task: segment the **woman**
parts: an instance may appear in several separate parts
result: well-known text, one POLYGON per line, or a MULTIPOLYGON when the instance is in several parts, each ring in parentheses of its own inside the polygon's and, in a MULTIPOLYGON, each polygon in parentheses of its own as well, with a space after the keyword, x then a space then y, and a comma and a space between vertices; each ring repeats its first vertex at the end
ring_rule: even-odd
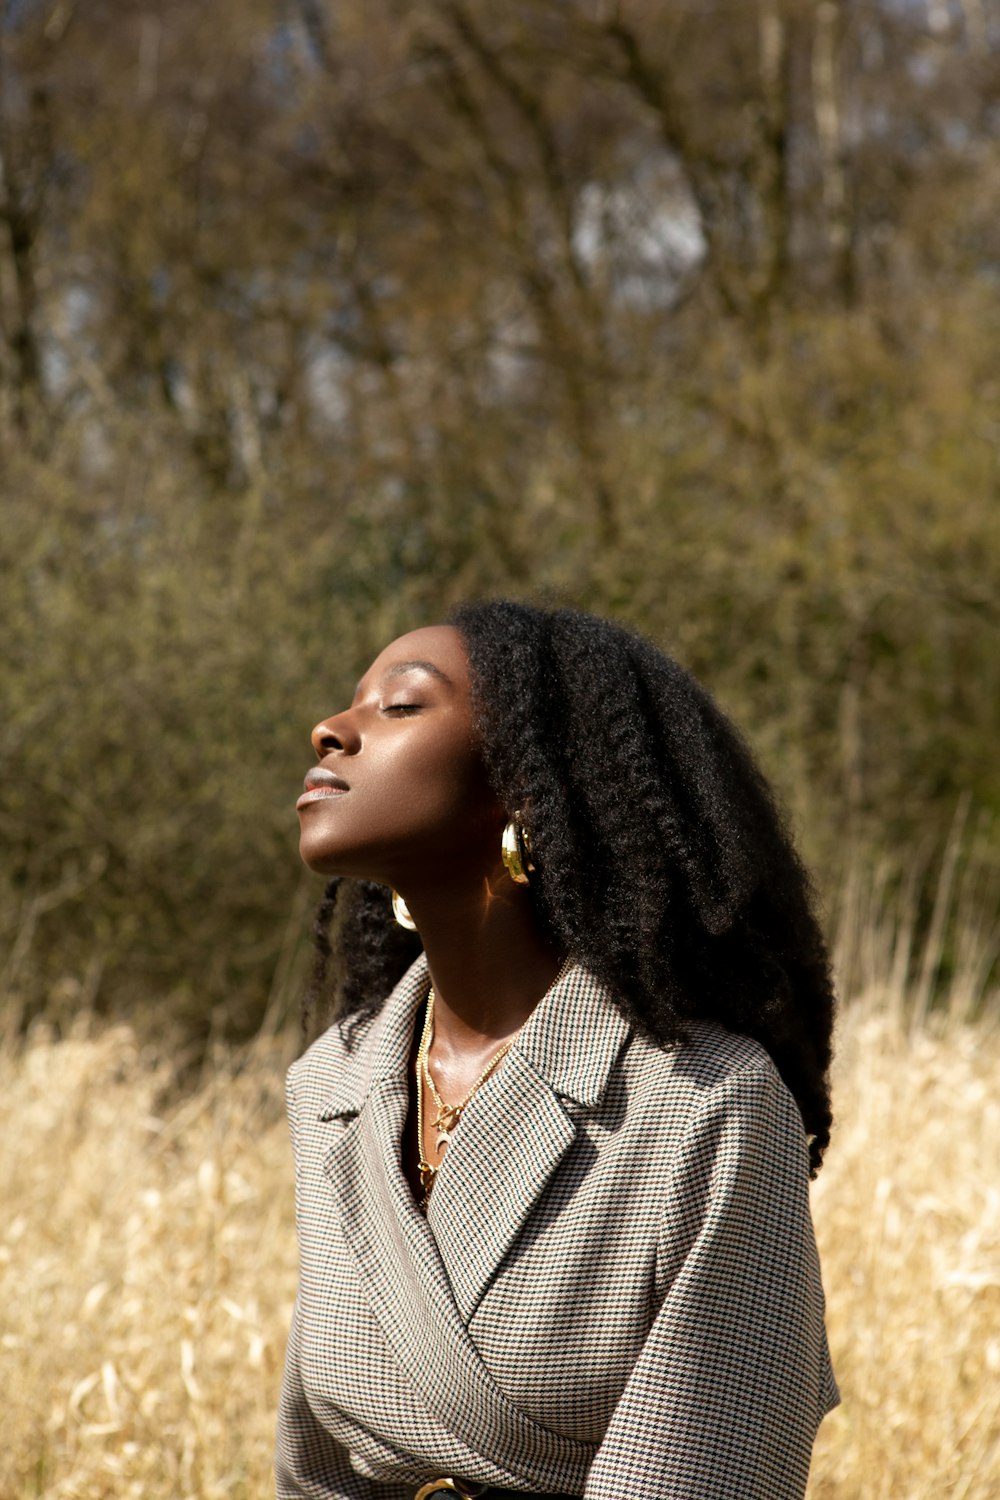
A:
POLYGON ((302 855, 312 869, 333 877, 318 919, 317 994, 338 959, 340 1018, 289 1071, 289 1106, 296 1162, 300 1281, 283 1382, 276 1465, 279 1496, 370 1500, 457 1495, 585 1496, 591 1500, 776 1500, 803 1495, 816 1426, 836 1400, 807 1192, 830 1136, 828 1075, 833 999, 824 946, 810 907, 808 883, 749 750, 695 681, 647 642, 590 615, 497 602, 461 607, 450 624, 417 630, 388 645, 361 680, 351 706, 312 731, 318 762, 299 801, 302 855))

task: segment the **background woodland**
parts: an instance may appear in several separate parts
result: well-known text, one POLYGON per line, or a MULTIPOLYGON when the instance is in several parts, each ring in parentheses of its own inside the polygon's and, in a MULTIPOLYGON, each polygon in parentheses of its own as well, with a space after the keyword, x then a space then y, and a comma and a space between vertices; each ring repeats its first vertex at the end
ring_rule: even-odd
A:
POLYGON ((852 869, 887 903, 907 899, 936 956, 924 993, 956 968, 957 910, 995 936, 1000 772, 1000 8, 996 0, 245 0, 5 0, 0 6, 0 814, 3 1013, 11 1030, 40 1014, 61 1025, 82 1009, 153 1016, 196 1044, 279 1026, 294 1010, 315 883, 298 869, 292 804, 308 761, 308 728, 349 696, 356 677, 383 642, 473 593, 545 594, 635 623, 692 667, 743 725, 779 785, 834 916, 852 869))

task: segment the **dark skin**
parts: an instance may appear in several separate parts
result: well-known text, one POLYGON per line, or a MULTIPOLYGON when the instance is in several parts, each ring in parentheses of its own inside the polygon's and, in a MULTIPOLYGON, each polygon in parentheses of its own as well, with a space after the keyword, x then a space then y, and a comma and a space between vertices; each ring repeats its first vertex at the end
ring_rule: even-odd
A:
MULTIPOLYGON (((473 722, 469 665, 461 635, 454 627, 437 625, 414 631, 387 645, 361 680, 349 708, 318 723, 311 735, 320 773, 307 776, 307 791, 299 803, 301 857, 317 873, 369 879, 391 886, 403 896, 424 943, 435 993, 434 1036, 428 1062, 438 1091, 447 1104, 461 1101, 498 1048, 521 1027, 556 976, 561 959, 540 933, 525 888, 512 882, 500 858, 501 833, 509 817, 490 788, 473 722)), ((439 1164, 433 1099, 424 1091, 424 1151, 428 1162, 439 1164)), ((411 1119, 405 1168, 415 1186, 415 1125, 411 1119)))

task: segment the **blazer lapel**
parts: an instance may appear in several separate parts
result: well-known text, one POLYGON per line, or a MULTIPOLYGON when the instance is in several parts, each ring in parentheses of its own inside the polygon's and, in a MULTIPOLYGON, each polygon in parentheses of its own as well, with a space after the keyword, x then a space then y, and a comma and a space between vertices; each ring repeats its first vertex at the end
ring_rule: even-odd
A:
POLYGON ((496 1270, 549 1179, 576 1136, 576 1125, 550 1087, 513 1048, 501 1067, 467 1106, 438 1176, 430 1202, 428 1220, 438 1244, 463 1321, 467 1323, 496 1270))
POLYGON ((603 987, 586 971, 576 966, 538 1005, 499 1069, 474 1096, 449 1147, 431 1197, 428 1220, 436 1238, 459 1313, 466 1325, 553 1173, 576 1138, 579 1107, 594 1107, 602 1097, 611 1069, 631 1029, 603 987))
POLYGON ((400 1138, 407 1104, 406 1082, 375 1081, 362 1111, 328 1153, 323 1166, 340 1209, 342 1231, 373 1312, 400 1363, 417 1386, 428 1390, 435 1382, 431 1374, 432 1351, 442 1344, 463 1345, 467 1340, 433 1236, 418 1209, 399 1165, 400 1138))
POLYGON ((345 1120, 345 1128, 325 1156, 323 1167, 340 1211, 344 1238, 353 1255, 374 1310, 388 1336, 395 1327, 404 1329, 401 1347, 410 1345, 414 1324, 429 1316, 435 1325, 459 1323, 448 1279, 433 1239, 402 1172, 401 1143, 408 1104, 407 1067, 416 1015, 429 983, 425 956, 420 957, 396 988, 374 1024, 373 1032, 349 1058, 319 1118, 345 1120))
POLYGON ((484 1375, 457 1310, 436 1243, 401 1170, 400 1152, 408 1098, 405 1064, 412 1038, 412 1028, 419 990, 389 1016, 378 1048, 366 1097, 324 1159, 324 1169, 339 1211, 343 1239, 353 1259, 368 1304, 394 1357, 435 1414, 454 1425, 456 1414, 483 1408, 477 1388, 484 1375))

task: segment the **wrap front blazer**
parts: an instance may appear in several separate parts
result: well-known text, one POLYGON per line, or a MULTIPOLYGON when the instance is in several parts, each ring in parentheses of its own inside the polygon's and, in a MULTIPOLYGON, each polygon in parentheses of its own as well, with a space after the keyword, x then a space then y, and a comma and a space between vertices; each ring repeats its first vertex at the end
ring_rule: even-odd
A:
POLYGON ((334 1025, 289 1071, 288 1100, 295 1161, 300 1270, 279 1411, 276 1474, 280 1500, 404 1500, 432 1476, 451 1474, 480 1484, 606 1500, 791 1500, 804 1494, 816 1426, 838 1399, 824 1331, 822 1288, 809 1207, 807 1146, 799 1111, 764 1049, 748 1039, 700 1022, 676 1047, 661 1049, 630 1027, 604 986, 576 966, 541 1000, 503 1062, 468 1104, 438 1176, 426 1218, 419 1210, 401 1167, 401 1142, 408 1105, 408 1061, 429 978, 421 957, 348 1050, 334 1025))

